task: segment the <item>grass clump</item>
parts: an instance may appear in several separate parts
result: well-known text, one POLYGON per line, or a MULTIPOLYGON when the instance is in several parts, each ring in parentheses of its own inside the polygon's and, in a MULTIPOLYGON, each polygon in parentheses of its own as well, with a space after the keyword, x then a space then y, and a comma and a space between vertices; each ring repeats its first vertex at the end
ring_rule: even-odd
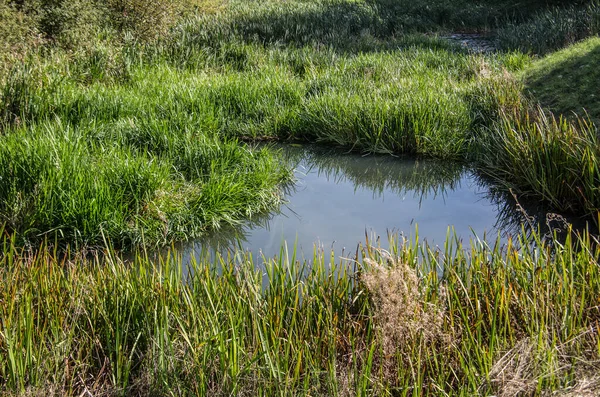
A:
POLYGON ((597 141, 598 133, 596 126, 588 120, 581 118, 574 121, 552 115, 548 115, 539 107, 528 112, 518 110, 516 114, 507 114, 493 127, 488 130, 488 136, 480 141, 482 145, 479 154, 478 167, 483 173, 506 189, 511 190, 518 194, 543 200, 563 212, 594 215, 598 208, 597 186, 600 181, 600 174, 598 166, 599 146, 597 141))
POLYGON ((43 248, 37 255, 26 252, 6 240, 0 261, 0 298, 3 302, 0 341, 0 388, 8 395, 24 392, 78 395, 85 391, 110 395, 137 394, 220 395, 243 394, 311 394, 340 395, 406 393, 437 395, 463 395, 484 394, 507 395, 515 391, 539 395, 556 391, 594 391, 598 367, 597 296, 600 291, 597 245, 585 235, 575 240, 538 242, 539 246, 531 249, 527 237, 502 249, 473 242, 468 247, 449 236, 442 252, 422 244, 393 241, 389 252, 366 245, 359 263, 341 261, 317 251, 310 264, 297 262, 285 249, 261 271, 248 255, 218 256, 214 262, 203 256, 192 263, 188 278, 183 277, 181 261, 168 255, 156 263, 139 254, 132 264, 123 264, 109 249, 104 257, 78 257, 68 260, 43 248))
POLYGON ((281 201, 280 184, 289 181, 291 175, 273 154, 241 144, 234 139, 218 136, 219 124, 214 109, 201 89, 192 85, 198 78, 182 74, 170 75, 170 68, 157 72, 158 81, 145 79, 146 68, 132 68, 128 84, 112 82, 101 78, 94 82, 83 81, 77 71, 69 75, 69 63, 59 62, 42 65, 26 65, 15 70, 3 88, 4 114, 4 132, 0 139, 3 162, 0 219, 11 232, 18 232, 24 242, 33 243, 48 232, 63 242, 97 245, 106 237, 123 246, 142 243, 159 244, 196 237, 227 224, 235 224, 248 217, 275 208, 281 201))
POLYGON ((165 136, 167 147, 153 152, 147 147, 142 150, 125 144, 108 146, 93 139, 90 130, 66 126, 59 123, 46 123, 33 129, 15 131, 1 138, 2 164, 0 198, 0 219, 10 233, 17 232, 23 242, 33 243, 48 234, 62 242, 70 241, 85 245, 99 245, 106 238, 112 239, 121 246, 141 244, 159 244, 200 236, 208 231, 270 209, 277 206, 281 200, 278 185, 289 177, 280 164, 266 151, 255 151, 231 141, 227 142, 199 135, 165 136))

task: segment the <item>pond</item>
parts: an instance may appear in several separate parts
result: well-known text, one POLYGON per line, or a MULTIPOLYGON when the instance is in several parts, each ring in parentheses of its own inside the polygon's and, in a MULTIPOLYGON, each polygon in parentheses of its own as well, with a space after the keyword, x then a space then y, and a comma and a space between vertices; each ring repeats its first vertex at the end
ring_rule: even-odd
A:
POLYGON ((245 224, 240 228, 223 230, 207 239, 182 246, 184 263, 204 250, 221 251, 236 247, 253 253, 256 262, 278 255, 285 242, 290 252, 295 247, 299 258, 312 258, 313 249, 333 250, 336 256, 354 257, 359 243, 380 239, 382 247, 386 247, 389 233, 397 233, 409 239, 424 240, 433 245, 443 245, 448 232, 467 242, 471 239, 479 239, 494 243, 499 237, 503 242, 512 233, 520 230, 522 223, 554 228, 563 226, 560 218, 548 218, 547 226, 544 210, 526 205, 526 213, 510 194, 495 193, 476 173, 462 165, 450 162, 378 155, 364 156, 336 151, 313 145, 287 145, 280 148, 285 161, 290 161, 295 170, 296 182, 286 193, 286 204, 278 211, 245 224))

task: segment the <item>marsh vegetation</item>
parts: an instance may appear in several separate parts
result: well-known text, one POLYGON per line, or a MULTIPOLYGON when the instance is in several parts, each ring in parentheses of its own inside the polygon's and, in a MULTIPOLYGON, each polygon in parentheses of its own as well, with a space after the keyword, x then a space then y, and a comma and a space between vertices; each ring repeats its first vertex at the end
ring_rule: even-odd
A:
MULTIPOLYGON (((600 6, 597 1, 530 1, 526 7, 514 0, 316 0, 312 1, 124 0, 0 0, 0 279, 0 394, 125 394, 496 395, 593 394, 598 392, 598 256, 596 236, 586 230, 557 237, 524 224, 504 246, 475 241, 470 245, 451 235, 437 249, 420 241, 392 241, 385 251, 368 241, 352 262, 319 250, 305 262, 284 250, 261 271, 249 254, 195 258, 187 280, 177 253, 157 260, 145 250, 199 237, 269 213, 280 206, 294 174, 278 151, 255 142, 310 142, 359 153, 431 158, 453 165, 432 177, 453 181, 455 165, 472 167, 498 197, 511 196, 518 211, 506 221, 531 223, 520 202, 536 200, 555 212, 597 222, 600 205, 600 149, 598 141, 597 61, 600 6), (453 32, 480 33, 498 49, 482 55, 443 38, 453 32), (123 260, 120 249, 133 251, 133 264, 123 260)), ((391 180, 384 175, 366 182, 375 190, 391 180)), ((424 180, 407 177, 403 183, 427 190, 424 180)), ((346 166, 348 178, 361 180, 346 166)))
POLYGON ((0 374, 5 391, 35 395, 125 394, 157 395, 381 395, 536 395, 555 390, 567 396, 598 392, 598 296, 600 292, 597 243, 585 234, 580 238, 550 246, 538 239, 536 248, 523 249, 529 242, 515 240, 502 247, 474 241, 464 245, 450 234, 442 250, 416 242, 393 240, 385 248, 364 244, 358 261, 338 259, 320 250, 307 262, 298 262, 291 248, 257 271, 252 257, 196 258, 186 280, 178 257, 166 256, 160 261, 151 261, 141 252, 132 263, 125 264, 109 250, 104 256, 67 258, 42 246, 38 254, 22 250, 6 239, 0 260, 2 339, 0 374))
MULTIPOLYGON (((563 120, 537 109, 517 76, 532 63, 529 56, 519 51, 477 55, 434 35, 452 29, 491 29, 510 20, 519 32, 538 25, 544 30, 548 19, 565 22, 565 38, 546 45, 554 48, 597 31, 598 8, 595 2, 563 9, 532 5, 528 15, 511 3, 465 2, 464 7, 433 1, 428 8, 406 2, 284 2, 212 4, 175 2, 41 3, 4 1, 3 12, 23 21, 21 40, 5 36, 10 48, 26 43, 25 38, 37 34, 38 44, 5 52, 0 92, 1 150, 0 220, 9 233, 17 233, 25 243, 34 244, 48 234, 62 242, 93 246, 110 239, 117 245, 160 244, 197 237, 211 230, 277 207, 282 194, 278 187, 291 175, 271 154, 249 150, 239 141, 268 139, 317 142, 366 153, 406 154, 471 163, 499 185, 515 194, 548 202, 557 211, 592 217, 600 204, 594 189, 598 180, 596 126, 583 114, 563 120), (575 16, 564 19, 547 17, 562 12, 575 16)), ((518 43, 530 42, 527 35, 511 34, 498 34, 499 47, 519 49, 518 43), (514 37, 518 44, 507 43, 503 35, 514 37)))

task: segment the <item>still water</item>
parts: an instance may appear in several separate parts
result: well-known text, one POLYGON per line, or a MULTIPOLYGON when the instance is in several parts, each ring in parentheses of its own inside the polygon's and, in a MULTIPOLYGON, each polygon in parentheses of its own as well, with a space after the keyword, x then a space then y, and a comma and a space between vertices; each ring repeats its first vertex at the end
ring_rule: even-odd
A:
POLYGON ((235 230, 224 230, 208 239, 183 246, 184 262, 203 250, 225 250, 234 246, 252 252, 259 263, 262 257, 271 258, 279 253, 284 242, 291 249, 295 245, 300 257, 311 258, 314 249, 334 250, 336 255, 352 257, 358 246, 368 235, 371 240, 381 238, 384 248, 390 233, 400 234, 410 239, 424 240, 433 245, 442 245, 450 228, 462 241, 481 238, 494 243, 499 236, 502 240, 519 228, 523 218, 511 200, 492 193, 485 183, 470 170, 461 165, 438 161, 375 155, 364 156, 329 150, 316 146, 293 145, 280 148, 285 159, 295 168, 296 183, 286 193, 286 204, 277 212, 252 221, 235 230))

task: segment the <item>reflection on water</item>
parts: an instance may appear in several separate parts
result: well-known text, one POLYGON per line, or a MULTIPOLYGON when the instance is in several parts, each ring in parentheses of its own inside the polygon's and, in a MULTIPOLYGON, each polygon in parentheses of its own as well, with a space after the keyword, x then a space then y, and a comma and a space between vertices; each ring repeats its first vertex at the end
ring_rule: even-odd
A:
POLYGON ((306 147, 284 147, 284 156, 297 164, 297 169, 305 169, 306 173, 316 172, 317 176, 325 178, 329 183, 336 184, 353 183, 355 190, 363 189, 371 191, 375 200, 387 194, 396 194, 402 196, 409 194, 420 201, 429 197, 434 198, 438 197, 443 198, 447 192, 456 189, 465 171, 464 167, 456 163, 425 160, 408 159, 389 156, 376 155, 362 156, 334 151, 320 147, 310 146, 306 147))
POLYGON ((296 259, 312 258, 314 249, 333 250, 335 256, 354 258, 359 244, 368 237, 372 243, 380 238, 383 247, 391 233, 409 239, 425 240, 432 246, 443 245, 447 238, 450 226, 455 238, 466 242, 470 239, 484 240, 491 244, 507 242, 508 236, 539 229, 546 235, 554 233, 564 237, 568 222, 580 230, 586 226, 584 219, 568 219, 549 213, 539 205, 516 199, 511 193, 493 188, 473 171, 456 163, 388 156, 363 156, 335 151, 317 146, 288 145, 272 149, 280 152, 283 161, 289 162, 295 169, 296 183, 285 188, 287 204, 272 213, 255 217, 236 228, 224 228, 201 240, 175 246, 175 254, 183 257, 183 263, 189 263, 193 258, 214 259, 217 251, 227 258, 250 251, 257 265, 261 265, 263 257, 268 259, 279 255, 285 242, 290 252, 296 248, 296 259))
POLYGON ((256 257, 272 257, 278 254, 284 241, 290 247, 296 244, 299 258, 312 256, 314 247, 335 250, 336 254, 352 256, 360 242, 365 240, 365 235, 386 237, 389 232, 399 233, 411 238, 416 237, 418 223, 418 236, 430 242, 442 244, 446 237, 448 227, 453 226, 458 234, 468 240, 475 232, 479 237, 490 232, 495 239, 497 232, 495 225, 497 205, 486 197, 487 190, 481 186, 473 175, 461 165, 445 162, 411 159, 388 156, 363 156, 328 150, 317 146, 295 146, 280 147, 283 158, 295 167, 297 181, 286 193, 287 204, 278 211, 262 217, 256 217, 240 228, 222 230, 206 239, 185 245, 182 249, 186 261, 203 249, 224 251, 231 247, 254 252, 256 257))
POLYGON ((502 232, 502 236, 516 235, 523 231, 528 235, 535 231, 545 239, 550 239, 553 235, 560 241, 567 237, 569 230, 576 233, 587 229, 593 234, 598 235, 597 224, 594 219, 563 215, 552 212, 543 203, 518 198, 512 192, 488 185, 484 178, 480 178, 479 183, 483 186, 487 186, 487 198, 498 207, 495 227, 502 232))
POLYGON ((296 171, 296 183, 285 191, 287 203, 276 212, 252 218, 241 227, 223 229, 207 238, 177 247, 178 254, 183 255, 184 263, 199 255, 218 251, 232 255, 235 249, 252 252, 257 264, 261 263, 260 257, 271 258, 279 254, 284 242, 291 249, 296 246, 298 259, 311 258, 314 249, 333 250, 336 256, 354 257, 358 244, 365 241, 366 234, 372 240, 381 236, 385 242, 389 233, 399 234, 407 238, 425 240, 433 245, 444 244, 450 226, 458 238, 467 241, 472 238, 494 242, 499 236, 504 242, 509 235, 519 233, 523 227, 527 230, 540 227, 543 233, 550 233, 565 227, 560 217, 549 215, 542 208, 518 202, 510 193, 503 193, 490 188, 486 182, 464 166, 455 163, 387 156, 363 156, 330 150, 317 146, 288 145, 273 149, 280 151, 283 161, 290 162, 296 171))

